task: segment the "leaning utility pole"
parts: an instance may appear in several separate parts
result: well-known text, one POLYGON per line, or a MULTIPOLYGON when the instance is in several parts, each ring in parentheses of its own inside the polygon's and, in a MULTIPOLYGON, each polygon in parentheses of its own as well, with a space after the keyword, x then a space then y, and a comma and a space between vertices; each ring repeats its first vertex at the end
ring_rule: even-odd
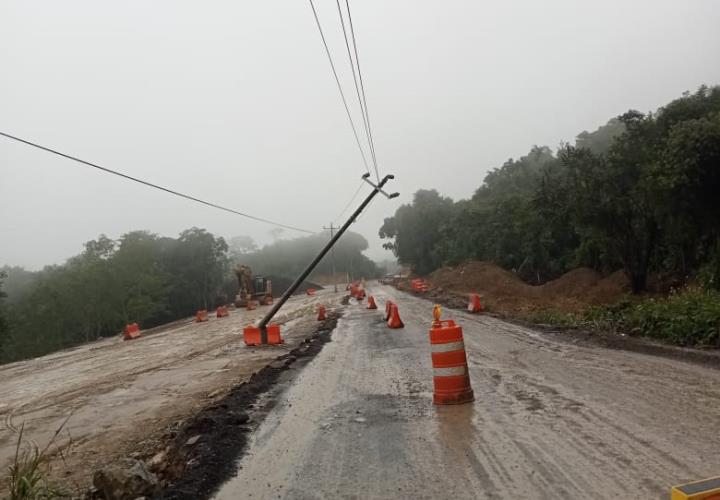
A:
MULTIPOLYGON (((336 273, 335 262, 335 258, 334 245, 331 249, 332 273, 334 285, 334 292, 338 292, 337 285, 336 273)), ((334 234, 334 229, 332 221, 329 228, 324 226, 323 227, 324 230, 330 230, 330 235, 331 241, 334 234)))
POLYGON ((327 253, 377 194, 381 193, 389 199, 399 196, 399 193, 387 194, 382 188, 389 180, 394 179, 393 175, 388 174, 376 185, 368 179, 371 174, 367 173, 362 176, 362 179, 374 188, 366 198, 331 239, 328 243, 298 277, 261 321, 258 326, 260 332, 261 344, 268 344, 268 339, 267 326, 273 317, 327 253))

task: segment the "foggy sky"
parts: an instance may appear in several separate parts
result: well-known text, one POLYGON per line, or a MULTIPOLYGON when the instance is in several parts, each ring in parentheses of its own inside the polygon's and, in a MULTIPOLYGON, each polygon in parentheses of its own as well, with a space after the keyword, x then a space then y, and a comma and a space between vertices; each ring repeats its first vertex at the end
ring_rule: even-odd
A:
MULTIPOLYGON (((66 1, 0 0, 0 129, 123 172, 256 215, 317 231, 335 219, 357 188, 364 170, 307 1, 66 1)), ((419 188, 434 188, 456 199, 471 196, 487 171, 527 152, 535 144, 555 147, 631 108, 649 111, 703 84, 720 84, 720 4, 715 1, 481 1, 355 0, 351 3, 380 171, 397 175, 389 189, 402 195, 391 201, 379 197, 353 228, 368 237, 372 259, 388 256, 377 236, 378 226, 419 188)), ((222 236, 251 235, 259 244, 269 242, 272 227, 211 209, 113 177, 0 137, 0 263, 36 269, 82 251, 82 243, 102 233, 114 238, 138 228, 170 236, 195 225, 222 236)), ((362 128, 334 0, 315 1, 358 128, 362 128)), ((301 235, 285 230, 284 238, 301 235)))

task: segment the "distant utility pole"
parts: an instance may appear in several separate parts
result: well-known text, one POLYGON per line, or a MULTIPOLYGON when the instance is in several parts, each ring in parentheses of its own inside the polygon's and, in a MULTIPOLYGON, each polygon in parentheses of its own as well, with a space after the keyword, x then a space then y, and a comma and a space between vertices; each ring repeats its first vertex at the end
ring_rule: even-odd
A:
MULTIPOLYGON (((335 262, 335 258, 334 245, 331 249, 332 273, 334 285, 334 292, 338 292, 337 285, 336 273, 335 262)), ((330 239, 332 240, 334 233, 335 229, 331 221, 329 228, 324 226, 323 227, 324 230, 330 230, 330 239)))

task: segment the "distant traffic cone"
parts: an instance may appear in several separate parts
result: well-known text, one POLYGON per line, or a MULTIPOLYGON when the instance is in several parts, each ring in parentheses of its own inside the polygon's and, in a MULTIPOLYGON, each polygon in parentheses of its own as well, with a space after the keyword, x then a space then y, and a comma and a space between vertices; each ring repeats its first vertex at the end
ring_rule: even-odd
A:
POLYGON ((482 311, 482 306, 479 295, 475 293, 469 295, 469 302, 467 310, 472 313, 478 313, 482 311))
POLYGON ((326 314, 326 309, 324 305, 320 304, 318 307, 318 313, 317 320, 319 321, 323 321, 327 319, 326 314))
POLYGON ((377 309, 377 305, 376 305, 374 297, 371 294, 368 299, 368 302, 367 309, 377 309))
POLYGON ((398 308, 396 304, 392 303, 390 307, 390 317, 387 322, 388 327, 394 329, 401 328, 405 327, 399 316, 398 308))
POLYGON ((256 301, 252 300, 247 300, 246 310, 253 310, 255 309, 257 305, 256 301))
POLYGON ((208 320, 208 314, 206 309, 202 309, 197 311, 195 319, 195 322, 207 322, 208 320))
POLYGON ((216 312, 216 317, 218 318, 227 317, 229 316, 229 312, 226 306, 218 306, 216 312))
POLYGON ((429 334, 431 346, 431 354, 433 369, 433 380, 434 388, 433 403, 437 405, 460 404, 474 401, 474 394, 471 387, 464 344, 462 328, 450 320, 440 321, 441 308, 436 305, 433 310, 434 319, 429 334))

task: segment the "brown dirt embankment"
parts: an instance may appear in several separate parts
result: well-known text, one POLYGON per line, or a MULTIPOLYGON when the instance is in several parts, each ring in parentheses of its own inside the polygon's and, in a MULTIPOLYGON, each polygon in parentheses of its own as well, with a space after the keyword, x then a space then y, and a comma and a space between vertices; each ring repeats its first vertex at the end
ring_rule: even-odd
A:
POLYGON ((565 312, 577 312, 591 305, 611 303, 619 300, 630 291, 629 282, 623 272, 619 271, 604 277, 590 268, 579 268, 571 271, 557 279, 541 285, 529 285, 514 274, 490 262, 472 261, 453 268, 449 267, 438 269, 427 277, 433 295, 450 298, 454 297, 465 300, 468 293, 479 293, 484 306, 491 311, 508 314, 526 314, 534 311, 552 309, 565 312))

